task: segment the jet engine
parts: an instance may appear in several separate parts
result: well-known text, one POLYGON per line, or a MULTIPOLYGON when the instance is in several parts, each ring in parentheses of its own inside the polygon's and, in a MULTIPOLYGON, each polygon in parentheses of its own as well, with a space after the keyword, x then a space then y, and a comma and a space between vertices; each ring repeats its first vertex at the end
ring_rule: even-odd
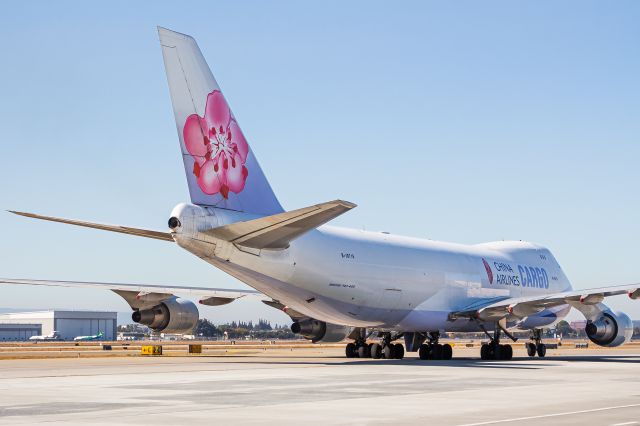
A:
POLYGON ((596 319, 588 321, 586 326, 585 331, 589 339, 596 344, 601 346, 612 347, 619 346, 630 341, 633 333, 633 323, 627 315, 621 312, 604 311, 598 314, 596 319))
POLYGON ((177 298, 174 296, 149 309, 137 310, 133 312, 132 317, 133 321, 147 326, 157 332, 184 334, 191 333, 199 318, 198 310, 195 304, 188 300, 177 298))
POLYGON ((332 324, 310 318, 294 322, 291 327, 292 332, 300 335, 314 343, 322 342, 329 343, 336 343, 345 339, 352 332, 352 327, 333 324, 332 324))

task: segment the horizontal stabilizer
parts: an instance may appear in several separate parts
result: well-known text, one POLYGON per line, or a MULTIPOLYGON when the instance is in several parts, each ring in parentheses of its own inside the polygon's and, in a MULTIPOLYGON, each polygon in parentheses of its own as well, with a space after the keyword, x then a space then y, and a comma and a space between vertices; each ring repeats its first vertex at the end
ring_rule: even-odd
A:
POLYGON ((286 249, 292 240, 350 210, 357 205, 346 201, 336 200, 312 206, 248 221, 239 222, 215 228, 205 231, 207 235, 249 248, 260 249, 286 249))
POLYGON ((69 224, 120 233, 173 242, 173 238, 169 232, 158 231, 115 225, 102 224, 76 220, 38 215, 32 213, 13 211, 8 212, 31 218, 69 224))

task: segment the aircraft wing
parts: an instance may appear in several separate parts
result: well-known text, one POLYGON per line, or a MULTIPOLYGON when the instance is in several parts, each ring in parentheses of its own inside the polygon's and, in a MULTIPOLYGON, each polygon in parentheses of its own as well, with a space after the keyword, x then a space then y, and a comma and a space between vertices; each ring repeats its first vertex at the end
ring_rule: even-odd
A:
POLYGON ((33 285, 100 289, 113 291, 125 299, 133 309, 139 309, 155 305, 176 295, 198 298, 200 304, 214 306, 226 304, 244 296, 264 296, 260 292, 249 290, 180 286, 171 286, 94 282, 15 279, 0 278, 0 284, 19 285, 33 285))
POLYGON ((635 284, 569 291, 542 295, 517 298, 495 299, 477 303, 468 306, 459 311, 452 312, 448 315, 450 320, 461 318, 471 318, 483 321, 496 321, 508 315, 512 315, 521 318, 535 314, 547 308, 568 304, 578 308, 582 305, 592 305, 602 302, 606 297, 625 294, 634 299, 640 298, 640 284, 635 284))

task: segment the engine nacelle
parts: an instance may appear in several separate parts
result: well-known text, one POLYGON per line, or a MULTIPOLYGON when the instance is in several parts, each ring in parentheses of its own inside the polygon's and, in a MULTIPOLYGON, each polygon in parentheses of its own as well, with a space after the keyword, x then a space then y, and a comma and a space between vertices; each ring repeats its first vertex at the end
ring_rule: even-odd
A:
POLYGON ((304 319, 306 320, 297 321, 292 324, 291 329, 293 333, 302 335, 306 339, 310 340, 314 343, 320 342, 331 343, 336 343, 345 339, 352 332, 352 327, 333 324, 313 319, 304 319))
POLYGON ((190 334, 196 325, 199 318, 199 313, 195 304, 189 300, 173 297, 149 309, 134 311, 132 315, 132 321, 145 325, 157 332, 173 333, 178 334, 190 334))
POLYGON ((601 346, 612 347, 619 346, 630 341, 633 334, 633 323, 627 315, 621 312, 604 311, 600 313, 596 319, 588 321, 585 331, 589 339, 596 344, 601 346))

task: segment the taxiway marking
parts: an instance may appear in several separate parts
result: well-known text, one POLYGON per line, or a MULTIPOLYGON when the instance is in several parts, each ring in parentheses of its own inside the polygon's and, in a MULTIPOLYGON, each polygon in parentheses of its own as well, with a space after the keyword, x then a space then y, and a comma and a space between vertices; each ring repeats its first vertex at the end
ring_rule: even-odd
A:
MULTIPOLYGON (((569 415, 605 411, 609 410, 629 408, 636 407, 640 407, 640 404, 631 404, 627 405, 605 407, 594 409, 566 412, 556 413, 541 415, 524 417, 505 419, 488 421, 475 423, 471 423, 460 425, 458 426, 478 426, 495 424, 537 419, 565 416, 569 415)), ((637 422, 628 422, 626 423, 619 423, 617 426, 637 424, 637 422)))

